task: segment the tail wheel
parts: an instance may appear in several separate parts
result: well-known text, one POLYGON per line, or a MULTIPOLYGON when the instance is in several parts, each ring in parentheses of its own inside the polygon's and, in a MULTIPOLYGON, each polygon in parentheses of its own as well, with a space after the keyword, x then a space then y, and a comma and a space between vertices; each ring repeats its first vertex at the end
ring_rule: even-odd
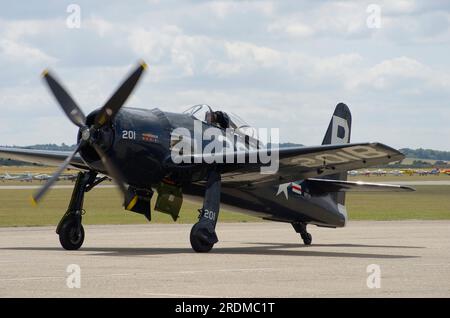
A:
POLYGON ((78 250, 82 245, 84 241, 85 234, 83 226, 77 220, 73 219, 67 219, 61 227, 59 231, 59 239, 61 244, 64 249, 69 250, 78 250))
POLYGON ((305 233, 301 235, 302 238, 305 245, 311 245, 312 241, 312 235, 309 233, 305 233))

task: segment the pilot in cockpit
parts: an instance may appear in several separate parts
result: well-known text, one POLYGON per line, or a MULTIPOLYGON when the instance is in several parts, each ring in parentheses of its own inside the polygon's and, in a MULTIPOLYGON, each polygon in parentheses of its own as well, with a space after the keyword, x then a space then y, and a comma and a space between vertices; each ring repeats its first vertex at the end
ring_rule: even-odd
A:
POLYGON ((219 111, 208 111, 206 114, 205 118, 207 123, 218 127, 224 129, 226 129, 230 127, 230 120, 228 116, 225 112, 219 111))

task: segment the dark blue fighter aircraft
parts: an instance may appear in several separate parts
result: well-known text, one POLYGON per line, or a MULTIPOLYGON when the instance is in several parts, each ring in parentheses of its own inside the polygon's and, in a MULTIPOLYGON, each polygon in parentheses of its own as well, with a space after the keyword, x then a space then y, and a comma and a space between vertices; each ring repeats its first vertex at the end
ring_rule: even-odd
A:
POLYGON ((109 177, 113 179, 123 194, 125 209, 142 214, 151 221, 150 199, 156 191, 157 197, 154 210, 170 214, 176 221, 184 197, 201 199, 204 205, 199 211, 199 221, 191 228, 190 241, 195 252, 208 252, 218 240, 215 229, 219 214, 220 206, 229 206, 234 210, 255 215, 267 220, 290 223, 306 245, 312 244, 312 237, 307 231, 307 224, 333 228, 345 226, 347 219, 345 204, 345 191, 412 191, 410 187, 346 181, 348 171, 398 161, 404 158, 403 154, 381 143, 350 143, 351 123, 351 114, 348 107, 342 103, 337 105, 321 145, 309 147, 267 148, 248 132, 248 126, 236 116, 212 109, 206 105, 197 105, 182 113, 164 112, 157 108, 152 109, 122 108, 146 68, 146 64, 142 61, 104 105, 86 117, 73 99, 49 71, 44 71, 43 78, 68 118, 79 127, 76 149, 72 152, 47 151, 0 147, 0 157, 60 167, 41 189, 33 195, 32 202, 37 203, 67 167, 80 169, 67 211, 63 216, 56 229, 62 247, 69 250, 80 249, 84 240, 82 221, 84 194, 109 177), (200 121, 202 130, 213 127, 229 134, 236 140, 231 151, 206 153, 204 143, 193 152, 173 151, 179 143, 188 140, 188 136, 173 134, 180 126, 190 133, 200 121), (269 165, 265 157, 275 153, 278 170, 274 173, 261 173, 261 169, 269 165), (103 178, 97 178, 97 174, 105 174, 103 178))

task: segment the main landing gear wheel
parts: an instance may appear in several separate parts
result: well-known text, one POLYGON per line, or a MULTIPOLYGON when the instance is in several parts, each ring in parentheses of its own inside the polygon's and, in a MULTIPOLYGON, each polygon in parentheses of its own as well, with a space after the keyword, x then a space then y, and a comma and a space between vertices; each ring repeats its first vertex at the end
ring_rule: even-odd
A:
POLYGON ((311 245, 312 241, 312 235, 310 233, 306 232, 307 233, 301 234, 301 236, 303 241, 305 245, 311 245))
POLYGON ((83 245, 85 235, 83 225, 74 218, 67 218, 61 226, 59 230, 59 240, 63 248, 67 250, 77 250, 83 245))
POLYGON ((85 234, 82 224, 82 217, 84 213, 83 207, 84 195, 87 190, 88 185, 92 185, 95 181, 97 173, 92 171, 87 172, 79 172, 76 181, 69 206, 66 213, 64 214, 57 227, 56 232, 59 236, 59 240, 63 248, 67 250, 77 250, 83 245, 85 234))
POLYGON ((209 238, 208 231, 208 229, 204 227, 205 226, 200 223, 196 223, 192 228, 190 234, 190 242, 192 247, 195 252, 202 253, 206 253, 210 251, 214 245, 214 244, 216 244, 211 242, 211 238, 209 238))
POLYGON ((213 170, 211 170, 208 175, 203 205, 202 209, 199 209, 199 220, 192 228, 190 234, 190 240, 192 248, 195 252, 204 253, 209 252, 218 240, 215 230, 219 214, 220 206, 220 201, 221 179, 220 174, 213 170))

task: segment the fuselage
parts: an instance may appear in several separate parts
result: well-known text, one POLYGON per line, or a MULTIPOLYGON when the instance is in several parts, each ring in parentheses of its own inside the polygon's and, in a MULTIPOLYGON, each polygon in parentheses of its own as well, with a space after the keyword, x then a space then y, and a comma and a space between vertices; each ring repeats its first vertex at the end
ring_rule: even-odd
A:
MULTIPOLYGON (((193 132, 196 119, 189 114, 164 112, 156 108, 151 110, 132 108, 122 108, 113 121, 112 127, 104 131, 105 147, 108 154, 119 168, 126 181, 129 185, 138 189, 152 189, 165 179, 170 179, 181 187, 185 195, 200 198, 204 195, 204 188, 200 185, 195 185, 195 182, 203 180, 207 172, 207 166, 203 165, 192 166, 190 169, 174 170, 171 158, 171 135, 174 129, 182 127, 193 132)), ((277 221, 314 223, 321 226, 340 227, 345 225, 346 217, 345 208, 339 206, 332 200, 330 195, 316 196, 308 195, 306 188, 304 193, 294 193, 289 186, 286 193, 278 193, 278 186, 258 187, 228 187, 225 182, 222 186, 221 202, 242 212, 277 221)), ((107 173, 100 159, 93 150, 86 147, 79 152, 83 160, 93 169, 105 174, 107 173)), ((202 122, 203 128, 208 128, 207 124, 202 122)), ((95 116, 95 111, 87 118, 95 116)))

